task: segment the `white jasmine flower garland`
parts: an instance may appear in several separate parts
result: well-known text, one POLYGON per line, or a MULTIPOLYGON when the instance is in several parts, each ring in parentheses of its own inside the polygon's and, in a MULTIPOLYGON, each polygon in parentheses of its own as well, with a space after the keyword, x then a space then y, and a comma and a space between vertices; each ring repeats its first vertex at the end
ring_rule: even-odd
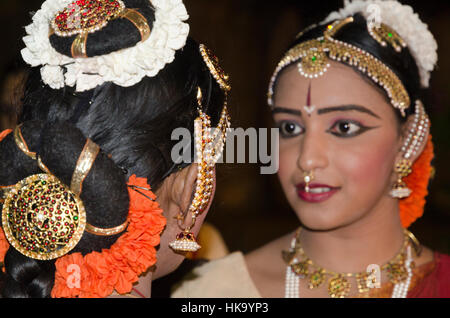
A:
POLYGON ((74 59, 59 53, 51 46, 49 39, 51 21, 56 15, 74 0, 46 0, 40 10, 34 15, 32 24, 26 27, 27 35, 23 39, 26 46, 21 52, 23 59, 33 67, 42 66, 41 71, 42 80, 53 89, 59 89, 65 86, 76 86, 76 91, 80 92, 92 89, 106 82, 112 82, 119 86, 128 87, 136 84, 141 81, 144 76, 154 77, 168 64, 174 60, 175 52, 185 46, 189 31, 189 25, 183 22, 189 18, 182 0, 149 0, 155 9, 155 19, 150 36, 145 42, 140 42, 133 47, 110 53, 102 56, 74 59), (62 65, 68 70, 64 75, 62 65))
POLYGON ((420 73, 422 87, 429 87, 430 74, 433 70, 438 60, 437 51, 438 46, 436 41, 426 24, 421 21, 417 13, 415 13, 411 7, 392 0, 345 0, 344 8, 330 14, 322 23, 327 23, 333 20, 342 19, 360 12, 368 19, 374 12, 367 9, 370 5, 374 5, 378 6, 380 15, 380 22, 389 26, 395 30, 403 39, 407 44, 411 53, 415 59, 420 73))

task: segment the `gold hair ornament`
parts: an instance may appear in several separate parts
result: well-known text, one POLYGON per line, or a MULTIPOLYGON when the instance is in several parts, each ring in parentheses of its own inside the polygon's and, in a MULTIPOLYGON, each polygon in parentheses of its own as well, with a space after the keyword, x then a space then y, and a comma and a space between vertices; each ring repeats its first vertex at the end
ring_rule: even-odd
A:
POLYGON ((383 87, 391 100, 392 105, 400 111, 402 116, 406 116, 405 111, 410 105, 410 98, 402 82, 392 70, 379 60, 367 52, 353 45, 334 39, 333 36, 343 27, 348 24, 353 22, 353 16, 342 20, 338 20, 328 26, 324 32, 323 37, 303 42, 290 49, 279 63, 272 77, 269 88, 268 97, 268 105, 273 106, 274 85, 278 75, 284 68, 300 60, 298 66, 300 74, 307 78, 317 78, 325 73, 329 69, 330 65, 329 60, 341 62, 357 68, 364 74, 368 76, 376 83, 383 87))
POLYGON ((71 52, 73 58, 87 58, 87 50, 86 46, 88 35, 102 29, 112 20, 119 18, 127 19, 134 25, 141 35, 141 42, 145 41, 149 38, 151 31, 148 21, 137 9, 126 8, 122 0, 77 0, 68 5, 63 11, 57 13, 56 17, 51 22, 51 28, 49 36, 53 34, 63 37, 78 36, 72 41, 71 52))
MULTIPOLYGON (((1 186, 3 207, 2 212, 2 227, 9 242, 22 254, 33 259, 48 260, 58 258, 68 253, 77 245, 85 231, 100 236, 109 236, 118 234, 124 231, 128 225, 128 221, 116 227, 110 228, 98 228, 86 222, 86 212, 81 198, 82 184, 89 172, 100 150, 97 145, 88 139, 78 160, 72 179, 72 183, 70 188, 65 185, 49 171, 47 167, 42 163, 41 158, 37 157, 39 167, 47 173, 29 176, 12 186, 1 186)), ((36 159, 36 154, 30 151, 21 133, 20 126, 17 126, 14 133, 16 144, 26 155, 36 159)))
POLYGON ((368 24, 368 32, 378 43, 384 47, 387 47, 387 44, 391 45, 397 53, 401 52, 403 48, 407 47, 406 43, 397 32, 390 27, 385 24, 381 23, 377 26, 376 24, 372 25, 368 24))
POLYGON ((46 174, 31 175, 17 183, 13 189, 9 191, 2 209, 2 227, 8 240, 12 246, 22 254, 33 259, 44 260, 50 260, 63 256, 72 250, 79 242, 84 232, 86 224, 86 214, 84 206, 80 198, 60 182, 56 177, 46 174))
POLYGON ((203 58, 205 63, 209 69, 211 73, 216 80, 224 92, 228 92, 232 89, 229 83, 229 77, 221 67, 218 59, 204 44, 200 44, 199 47, 200 52, 203 58))

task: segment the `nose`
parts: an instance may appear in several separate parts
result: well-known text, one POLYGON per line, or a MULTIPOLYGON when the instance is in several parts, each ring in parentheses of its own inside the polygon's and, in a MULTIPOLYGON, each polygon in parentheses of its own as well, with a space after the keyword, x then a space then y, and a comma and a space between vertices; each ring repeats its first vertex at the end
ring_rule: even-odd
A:
POLYGON ((316 133, 310 130, 305 133, 301 141, 300 152, 298 157, 297 164, 298 168, 303 172, 308 172, 315 171, 326 168, 329 163, 327 152, 327 144, 325 139, 320 136, 320 132, 316 133))

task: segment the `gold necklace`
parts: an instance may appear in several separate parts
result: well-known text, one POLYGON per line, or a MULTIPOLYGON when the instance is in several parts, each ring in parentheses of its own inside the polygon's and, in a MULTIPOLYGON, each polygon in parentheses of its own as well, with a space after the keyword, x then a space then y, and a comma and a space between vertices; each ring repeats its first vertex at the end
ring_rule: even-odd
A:
MULTIPOLYGON (((295 244, 290 250, 282 252, 283 259, 296 275, 307 280, 309 289, 314 289, 320 287, 325 281, 328 276, 328 294, 334 298, 342 298, 348 296, 351 286, 349 278, 355 277, 359 293, 369 292, 370 286, 374 286, 377 282, 376 271, 374 267, 370 273, 370 271, 354 273, 339 273, 325 269, 314 263, 305 253, 301 245, 300 239, 301 227, 296 231, 295 244)), ((386 272, 389 279, 394 285, 405 281, 409 275, 406 266, 406 249, 409 244, 413 245, 416 255, 420 255, 421 247, 418 241, 412 233, 404 228, 404 239, 402 247, 398 253, 388 262, 381 266, 380 270, 386 272)), ((414 267, 414 261, 410 266, 414 267)))

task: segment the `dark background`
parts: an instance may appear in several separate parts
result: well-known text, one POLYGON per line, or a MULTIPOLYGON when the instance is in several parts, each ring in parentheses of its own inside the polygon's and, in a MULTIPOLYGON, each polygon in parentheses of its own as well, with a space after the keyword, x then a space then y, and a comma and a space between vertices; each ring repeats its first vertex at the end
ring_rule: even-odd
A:
MULTIPOLYGON (((233 87, 231 102, 234 127, 267 127, 271 124, 265 97, 269 78, 281 55, 298 32, 308 25, 320 21, 342 5, 342 1, 316 1, 206 0, 184 0, 190 16, 191 35, 198 41, 206 44, 220 57, 222 66, 231 76, 233 87)), ((231 251, 240 250, 247 252, 298 227, 298 221, 284 198, 276 176, 259 175, 259 164, 219 165, 217 193, 208 220, 220 230, 231 251)), ((432 123, 432 132, 436 148, 436 177, 432 183, 425 213, 411 228, 421 242, 436 250, 450 254, 450 135, 449 130, 450 106, 450 3, 446 1, 401 1, 413 6, 435 36, 439 45, 439 65, 433 76, 426 104, 432 123)), ((20 57, 19 53, 24 45, 21 39, 24 34, 24 28, 31 20, 29 12, 38 10, 43 0, 0 0, 0 28, 2 32, 2 48, 0 52, 0 77, 2 84, 0 125, 3 130, 11 126, 15 116, 10 116, 17 98, 12 89, 12 83, 21 83, 16 71, 20 57)))

